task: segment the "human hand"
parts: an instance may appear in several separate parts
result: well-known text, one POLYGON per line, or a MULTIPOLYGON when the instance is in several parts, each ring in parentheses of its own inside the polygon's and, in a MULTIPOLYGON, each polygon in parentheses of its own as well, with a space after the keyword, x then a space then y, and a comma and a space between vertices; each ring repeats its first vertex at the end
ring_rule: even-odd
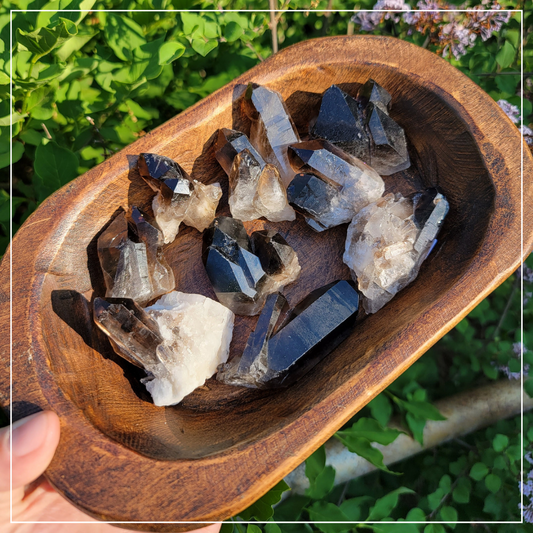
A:
MULTIPOLYGON (((10 456, 9 427, 0 429, 0 470, 3 474, 0 478, 0 532, 5 533, 115 533, 121 531, 110 524, 99 523, 76 508, 54 490, 42 475, 50 463, 59 442, 60 426, 58 416, 53 411, 43 411, 13 423, 13 522, 49 522, 66 521, 71 522, 82 521, 88 524, 26 524, 10 523, 10 486, 9 482, 10 456)), ((221 525, 213 524, 195 531, 197 533, 218 533, 221 525)))

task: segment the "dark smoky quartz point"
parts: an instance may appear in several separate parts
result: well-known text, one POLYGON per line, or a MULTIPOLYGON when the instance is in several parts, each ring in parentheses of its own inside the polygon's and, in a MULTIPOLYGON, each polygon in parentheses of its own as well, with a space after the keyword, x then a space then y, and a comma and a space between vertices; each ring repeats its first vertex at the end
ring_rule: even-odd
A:
POLYGON ((229 384, 258 388, 275 388, 288 386, 300 378, 331 352, 344 340, 349 336, 355 324, 359 307, 359 295, 352 282, 341 280, 327 285, 312 292, 297 305, 284 321, 280 324, 280 317, 286 304, 285 298, 280 294, 270 295, 260 316, 256 328, 249 338, 243 354, 220 368, 216 378, 229 384))

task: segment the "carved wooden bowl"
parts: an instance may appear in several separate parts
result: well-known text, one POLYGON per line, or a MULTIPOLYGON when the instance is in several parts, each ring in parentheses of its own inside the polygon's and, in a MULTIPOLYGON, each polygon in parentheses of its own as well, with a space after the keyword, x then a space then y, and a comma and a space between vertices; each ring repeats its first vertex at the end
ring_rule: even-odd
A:
MULTIPOLYGON (((333 37, 300 43, 279 53, 56 192, 29 218, 13 240, 13 401, 10 406, 8 372, 1 374, 0 399, 17 419, 39 409, 54 409, 62 419, 61 442, 46 477, 58 491, 91 516, 108 521, 201 521, 226 519, 245 508, 285 476, 418 358, 518 267, 521 261, 521 135, 492 99, 460 72, 430 52, 396 39, 377 37, 333 37), (301 133, 306 134, 308 122, 318 111, 321 93, 333 83, 352 94, 371 76, 393 95, 391 116, 406 129, 413 166, 386 179, 387 189, 407 193, 437 184, 451 203, 438 245, 420 271, 418 278, 380 311, 364 320, 341 346, 293 386, 283 390, 259 391, 227 386, 211 379, 176 407, 156 408, 139 380, 143 372, 120 359, 91 321, 91 300, 105 293, 96 252, 96 239, 118 208, 134 203, 148 210, 153 193, 141 180, 135 166, 139 152, 152 152, 175 158, 194 178, 207 182, 221 181, 224 191, 218 214, 227 214, 227 178, 213 156, 213 134, 219 127, 249 128, 235 101, 250 80, 281 92, 301 133)), ((297 222, 274 224, 262 220, 247 224, 248 230, 274 226, 297 251, 302 267, 301 279, 285 291, 292 305, 312 290, 350 273, 341 261, 347 225, 316 235, 299 216, 297 222)), ((176 241, 166 249, 180 290, 214 296, 201 262, 201 234, 183 226, 176 241)), ((3 320, 2 359, 6 370, 9 362, 9 257, 2 263, 1 312, 3 320)), ((533 184, 525 179, 523 252, 532 248, 533 184)), ((232 353, 240 352, 257 318, 237 317, 232 353)), ((127 527, 150 531, 188 530, 198 526, 193 524, 137 523, 127 527)), ((533 173, 533 157, 524 147, 524 177, 533 173)))

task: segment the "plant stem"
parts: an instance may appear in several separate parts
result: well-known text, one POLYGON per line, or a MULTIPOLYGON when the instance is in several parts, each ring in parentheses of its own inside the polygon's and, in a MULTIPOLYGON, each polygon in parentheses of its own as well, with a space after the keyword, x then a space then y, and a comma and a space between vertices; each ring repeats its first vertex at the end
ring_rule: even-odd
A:
POLYGON ((505 319, 506 318, 512 304, 512 301, 517 290, 520 285, 520 276, 517 274, 513 283, 512 289, 508 299, 505 307, 498 323, 493 333, 487 342, 487 344, 491 342, 497 338, 502 326, 505 319))
POLYGON ((251 43, 247 42, 246 45, 246 46, 254 52, 260 61, 264 61, 264 59, 259 52, 256 51, 251 43))
POLYGON ((276 0, 269 0, 270 16, 270 23, 269 25, 271 30, 272 40, 272 44, 273 54, 277 53, 278 51, 277 28, 277 24, 278 20, 276 16, 276 12, 275 11, 277 7, 276 4, 276 0))

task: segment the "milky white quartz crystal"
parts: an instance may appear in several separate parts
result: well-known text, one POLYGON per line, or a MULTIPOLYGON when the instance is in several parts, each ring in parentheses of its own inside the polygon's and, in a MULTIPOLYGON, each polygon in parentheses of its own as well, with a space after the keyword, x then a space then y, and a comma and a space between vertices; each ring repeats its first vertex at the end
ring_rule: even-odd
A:
POLYGON ((425 218, 417 223, 412 199, 403 197, 400 193, 388 194, 364 208, 354 217, 348 229, 343 261, 349 266, 363 296, 363 304, 367 313, 374 313, 392 299, 394 295, 405 287, 416 278, 421 264, 429 253, 441 223, 448 209, 448 202, 439 194, 430 198, 429 207, 425 206, 425 218))
POLYGON ((157 323, 163 342, 157 346, 156 353, 159 362, 146 369, 152 374, 143 380, 147 389, 151 393, 155 405, 160 406, 175 405, 214 374, 218 366, 227 361, 233 329, 234 313, 215 300, 196 294, 190 294, 174 291, 163 296, 152 306, 145 308, 146 313, 157 323))

